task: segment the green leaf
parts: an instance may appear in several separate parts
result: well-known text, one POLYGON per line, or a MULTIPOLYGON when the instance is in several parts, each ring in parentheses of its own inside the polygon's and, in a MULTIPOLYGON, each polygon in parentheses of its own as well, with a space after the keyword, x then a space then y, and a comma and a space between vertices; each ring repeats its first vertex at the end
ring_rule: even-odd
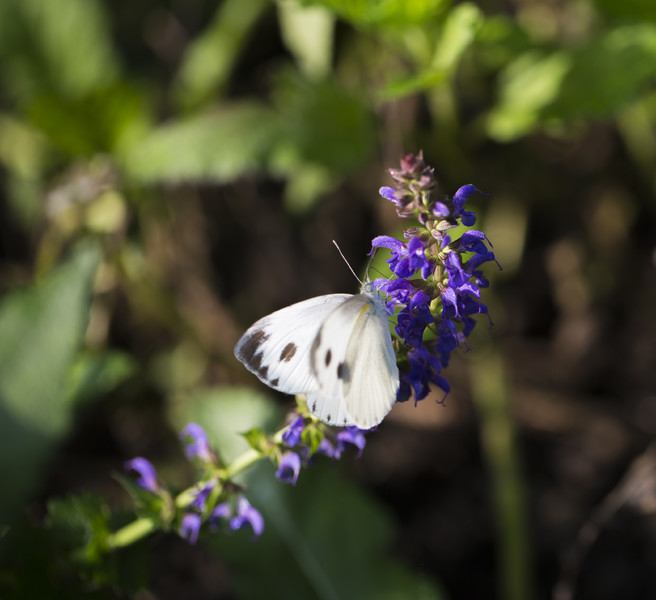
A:
POLYGON ((487 125, 489 136, 500 141, 509 141, 526 134, 539 124, 541 112, 557 98, 564 80, 571 66, 572 60, 571 54, 564 51, 560 51, 545 55, 534 50, 521 55, 508 65, 501 74, 499 80, 499 102, 488 116, 487 125))
POLYGON ((484 17, 480 9, 470 3, 463 3, 452 9, 445 20, 433 60, 433 68, 452 70, 456 67, 465 50, 471 45, 483 23, 484 17))
POLYGON ((253 543, 248 533, 240 532, 232 536, 216 535, 205 538, 234 569, 233 582, 236 596, 249 598, 268 597, 375 600, 410 598, 438 599, 442 597, 430 583, 392 559, 387 550, 391 545, 392 527, 390 517, 368 497, 344 479, 329 461, 320 459, 311 467, 303 470, 296 486, 285 485, 274 479, 271 464, 262 464, 248 473, 246 498, 263 514, 265 526, 263 535, 253 543))
POLYGON ((283 130, 277 151, 288 160, 287 171, 293 174, 299 163, 307 162, 319 165, 341 174, 353 172, 370 156, 376 144, 376 123, 368 105, 354 93, 342 88, 332 81, 311 81, 303 78, 294 72, 284 71, 278 78, 275 99, 279 112, 283 130))
POLYGON ((225 106, 212 113, 198 114, 186 119, 171 122, 158 127, 138 141, 132 144, 121 153, 120 159, 126 172, 138 183, 173 183, 187 181, 206 181, 225 182, 262 169, 268 154, 279 132, 279 120, 275 113, 263 105, 254 102, 244 103, 232 106, 225 106))
POLYGON ((310 0, 304 3, 313 6, 325 6, 343 19, 356 25, 365 26, 385 26, 398 28, 413 25, 422 25, 436 18, 438 14, 450 5, 450 0, 310 0))
POLYGON ((560 93, 544 111, 544 118, 570 119, 575 118, 605 118, 610 117, 639 97, 642 92, 651 89, 656 81, 656 24, 641 23, 621 26, 604 33, 573 55, 572 66, 563 81, 560 93))
POLYGON ((193 108, 217 97, 222 93, 238 57, 259 17, 269 5, 268 0, 228 0, 223 2, 217 11, 213 21, 203 33, 192 40, 185 53, 175 85, 174 94, 179 104, 186 108, 193 108))
POLYGON ((263 455, 267 454, 272 449, 265 433, 260 429, 256 428, 252 428, 241 434, 246 440, 251 448, 263 455))
POLYGON ((647 21, 656 22, 656 4, 651 0, 623 0, 619 2, 616 0, 593 0, 593 4, 602 12, 616 19, 629 19, 637 21, 647 21))
POLYGON ((149 126, 150 118, 144 98, 138 90, 124 83, 103 86, 88 93, 72 99, 49 93, 40 94, 29 106, 28 114, 32 123, 41 130, 52 144, 70 156, 90 156, 99 152, 113 152, 142 137, 149 126))
POLYGON ((20 102, 29 102, 35 97, 43 93, 54 94, 63 98, 78 98, 90 93, 97 88, 104 87, 116 77, 118 69, 109 34, 107 21, 101 1, 94 0, 3 0, 0 4, 0 58, 4 64, 0 74, 6 91, 20 102))
POLYGON ((333 41, 335 20, 331 12, 320 6, 304 7, 296 0, 279 0, 277 3, 283 41, 295 57, 300 69, 305 76, 311 79, 327 77, 330 72, 333 58, 333 41))
POLYGON ((204 428, 213 447, 217 449, 226 465, 248 450, 251 446, 240 433, 254 429, 269 431, 281 424, 282 414, 270 398, 250 388, 223 387, 202 390, 186 397, 184 407, 177 406, 178 410, 172 416, 176 430, 180 430, 189 422, 196 422, 204 428))
POLYGON ((127 354, 119 352, 107 352, 100 354, 82 353, 72 366, 69 377, 67 394, 71 404, 77 404, 88 401, 111 390, 134 374, 136 369, 136 364, 133 358, 127 354))
POLYGON ((74 408, 66 392, 68 376, 82 342, 88 319, 90 297, 93 278, 100 257, 96 246, 86 245, 78 248, 69 260, 32 288, 10 292, 0 301, 0 475, 5 482, 11 481, 11 485, 6 486, 0 506, 0 520, 10 519, 13 512, 22 505, 38 483, 48 457, 52 454, 57 442, 68 430, 74 408))

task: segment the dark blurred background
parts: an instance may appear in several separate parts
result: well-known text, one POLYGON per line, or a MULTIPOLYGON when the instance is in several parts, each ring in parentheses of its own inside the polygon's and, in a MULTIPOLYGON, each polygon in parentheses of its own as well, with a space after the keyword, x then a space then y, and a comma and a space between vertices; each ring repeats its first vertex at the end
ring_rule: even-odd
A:
POLYGON ((141 0, 0 0, 0 524, 0 596, 4 598, 357 598, 642 599, 656 597, 656 10, 652 0, 526 0, 453 3, 446 0, 226 0, 141 0), (492 284, 483 294, 495 327, 484 320, 444 374, 453 388, 443 407, 440 395, 396 406, 369 440, 363 456, 305 469, 296 488, 285 488, 264 465, 247 476, 253 504, 265 514, 266 532, 260 540, 208 535, 194 546, 163 532, 108 557, 89 551, 84 559, 61 550, 128 521, 131 501, 113 477, 128 457, 147 456, 175 489, 193 481, 176 434, 192 418, 203 425, 227 458, 245 448, 237 434, 255 425, 275 431, 292 402, 261 387, 231 353, 245 327, 270 311, 317 294, 355 291, 357 286, 332 244, 333 239, 361 273, 374 235, 400 235, 404 225, 377 192, 404 154, 421 150, 448 195, 470 182, 486 193, 470 201, 503 269, 485 268, 492 284))

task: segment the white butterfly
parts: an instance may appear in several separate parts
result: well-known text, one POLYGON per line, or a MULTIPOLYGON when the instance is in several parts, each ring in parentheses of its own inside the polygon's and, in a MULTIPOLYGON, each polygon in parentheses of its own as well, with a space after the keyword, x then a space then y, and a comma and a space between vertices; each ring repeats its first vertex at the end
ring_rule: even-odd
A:
POLYGON ((365 283, 359 295, 333 294, 315 297, 289 306, 260 319, 248 329, 235 346, 235 356, 263 382, 274 389, 289 394, 305 394, 308 407, 312 414, 327 424, 339 426, 354 425, 364 430, 379 424, 394 404, 399 386, 399 375, 388 324, 388 314, 383 299, 370 283, 365 283))

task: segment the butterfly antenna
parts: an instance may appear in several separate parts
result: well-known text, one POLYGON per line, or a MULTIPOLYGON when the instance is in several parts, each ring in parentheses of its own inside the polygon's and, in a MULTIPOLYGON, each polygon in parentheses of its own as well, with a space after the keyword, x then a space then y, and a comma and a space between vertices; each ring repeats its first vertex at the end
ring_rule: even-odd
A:
POLYGON ((333 240, 333 243, 337 249, 340 255, 348 267, 351 272, 359 283, 363 286, 363 283, 357 275, 352 267, 345 257, 340 248, 335 240, 333 240))

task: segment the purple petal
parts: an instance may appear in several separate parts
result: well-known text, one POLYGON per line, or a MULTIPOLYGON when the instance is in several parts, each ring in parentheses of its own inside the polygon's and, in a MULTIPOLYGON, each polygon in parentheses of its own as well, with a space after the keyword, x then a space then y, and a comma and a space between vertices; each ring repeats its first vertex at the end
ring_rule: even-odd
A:
POLYGON ((471 184, 467 184, 467 185, 460 187, 456 192, 453 197, 453 203, 458 213, 462 209, 463 205, 470 196, 479 191, 475 186, 471 184))
POLYGON ((384 247, 393 250, 397 252, 405 252, 405 245, 399 240, 393 237, 389 236, 376 236, 372 241, 372 247, 376 248, 380 247, 384 247))
POLYGON ((358 427, 348 427, 339 432, 336 437, 337 437, 338 448, 339 456, 346 449, 346 445, 354 445, 358 450, 358 458, 361 456, 366 443, 365 435, 358 427))
POLYGON ((279 466, 275 475, 280 481, 294 485, 296 484, 301 468, 301 460, 298 454, 294 452, 285 452, 282 456, 279 462, 279 466))
POLYGON ((203 428, 198 424, 191 422, 185 426, 179 435, 184 444, 184 450, 187 458, 191 460, 192 458, 197 457, 204 461, 208 462, 212 461, 212 454, 207 436, 203 428))
POLYGON ((388 186, 384 186, 379 189, 379 194, 384 198, 396 204, 398 204, 399 201, 396 195, 396 190, 388 186))
POLYGON ((302 433, 305 427, 305 422, 303 416, 298 416, 287 428, 282 435, 282 439, 289 447, 293 447, 297 445, 301 438, 302 433))
POLYGON ((259 537, 263 530, 263 519, 260 513, 254 508, 253 508, 245 497, 241 496, 238 501, 237 514, 230 522, 230 527, 234 532, 248 524, 252 527, 255 537, 259 537))
POLYGON ((438 201, 434 205, 432 211, 433 211, 433 215, 439 218, 443 218, 449 216, 450 211, 446 204, 438 201))
POLYGON ((208 519, 208 522, 212 531, 216 531, 218 527, 220 519, 229 520, 232 515, 232 510, 228 502, 222 502, 215 507, 211 512, 208 519))
POLYGON ((140 476, 137 480, 137 484, 141 487, 150 491, 156 493, 158 488, 156 472, 154 466, 146 459, 141 457, 137 457, 123 464, 126 470, 135 470, 140 476))
POLYGON ((180 530, 180 536, 191 544, 195 544, 198 538, 201 523, 201 519, 200 515, 193 513, 186 513, 182 519, 180 530))

